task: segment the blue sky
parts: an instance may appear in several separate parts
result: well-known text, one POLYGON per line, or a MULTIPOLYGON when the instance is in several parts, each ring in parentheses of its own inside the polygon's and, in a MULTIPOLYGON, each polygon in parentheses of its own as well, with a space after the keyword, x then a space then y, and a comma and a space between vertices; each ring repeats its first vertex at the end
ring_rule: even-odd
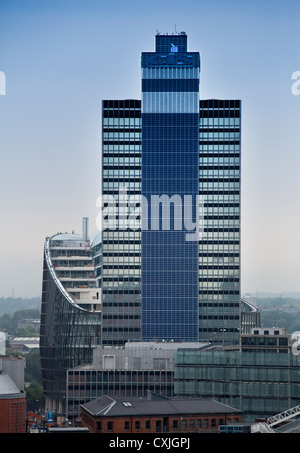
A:
POLYGON ((140 55, 142 51, 153 51, 156 31, 164 32, 185 31, 188 35, 189 50, 201 52, 201 98, 241 99, 243 108, 242 135, 242 292, 264 291, 277 292, 300 291, 300 213, 299 206, 300 184, 299 170, 300 166, 300 97, 292 94, 292 73, 300 70, 299 45, 300 5, 298 1, 246 1, 156 0, 149 1, 59 0, 0 0, 0 70, 6 75, 6 95, 0 96, 0 140, 1 160, 0 199, 1 213, 0 296, 30 297, 41 294, 43 242, 45 237, 60 231, 81 231, 82 216, 90 216, 90 230, 95 230, 98 211, 96 204, 100 189, 101 99, 140 98, 140 55))

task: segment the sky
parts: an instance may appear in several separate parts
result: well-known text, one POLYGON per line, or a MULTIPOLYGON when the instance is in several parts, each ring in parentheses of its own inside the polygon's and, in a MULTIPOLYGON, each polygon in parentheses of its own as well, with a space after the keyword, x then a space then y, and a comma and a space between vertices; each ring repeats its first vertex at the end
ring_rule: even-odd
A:
POLYGON ((90 233, 96 229, 98 212, 97 201, 100 193, 101 137, 101 99, 140 99, 140 52, 154 51, 155 34, 185 31, 188 36, 188 51, 200 51, 201 63, 200 98, 242 99, 242 293, 269 292, 300 292, 300 124, 300 95, 293 94, 293 74, 300 70, 299 33, 300 27, 300 2, 292 0, 283 1, 255 0, 250 1, 220 0, 150 0, 0 0, 0 108, 0 151, 1 155, 0 204, 1 212, 0 297, 35 297, 41 294, 44 239, 57 232, 81 232, 82 217, 90 217, 90 233), (3 95, 3 74, 5 79, 5 91, 3 95))

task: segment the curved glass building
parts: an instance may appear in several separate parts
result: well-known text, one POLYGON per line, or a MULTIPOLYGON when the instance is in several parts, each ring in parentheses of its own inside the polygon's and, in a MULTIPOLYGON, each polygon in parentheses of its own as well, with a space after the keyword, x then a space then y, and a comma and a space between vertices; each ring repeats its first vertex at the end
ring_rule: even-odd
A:
POLYGON ((100 344, 101 322, 101 298, 100 289, 97 285, 97 279, 93 257, 93 249, 97 250, 97 256, 99 256, 99 245, 96 240, 91 244, 87 234, 87 219, 83 219, 83 235, 71 234, 57 234, 46 239, 44 249, 43 280, 41 313, 40 346, 41 363, 43 387, 46 398, 45 410, 57 412, 57 416, 65 411, 66 370, 92 361, 92 349, 100 344))
POLYGON ((261 320, 260 313, 257 307, 252 304, 248 301, 242 298, 241 303, 241 334, 250 334, 252 328, 259 327, 261 326, 261 320))

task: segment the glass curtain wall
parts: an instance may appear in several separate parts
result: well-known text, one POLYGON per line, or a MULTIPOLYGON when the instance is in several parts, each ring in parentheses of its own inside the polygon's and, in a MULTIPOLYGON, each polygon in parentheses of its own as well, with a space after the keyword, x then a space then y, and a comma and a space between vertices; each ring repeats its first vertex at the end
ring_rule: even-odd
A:
POLYGON ((239 100, 200 100, 199 152, 199 193, 203 196, 204 212, 204 233, 199 245, 199 341, 208 341, 220 343, 238 343, 240 332, 240 146, 241 106, 239 100))
POLYGON ((184 214, 185 201, 191 209, 191 220, 195 220, 198 191, 199 81, 200 58, 198 53, 187 52, 187 40, 185 36, 156 35, 156 52, 142 54, 142 194, 145 205, 142 215, 143 219, 142 240, 142 324, 142 340, 191 341, 198 341, 198 240, 187 240, 187 231, 184 214), (185 196, 191 197, 187 202, 185 196))
POLYGON ((136 100, 103 101, 102 128, 102 192, 104 207, 109 204, 109 210, 103 210, 102 257, 102 344, 121 345, 130 340, 138 340, 140 336, 140 233, 138 218, 138 213, 141 189, 141 102, 136 100), (131 207, 133 213, 131 217, 131 207))

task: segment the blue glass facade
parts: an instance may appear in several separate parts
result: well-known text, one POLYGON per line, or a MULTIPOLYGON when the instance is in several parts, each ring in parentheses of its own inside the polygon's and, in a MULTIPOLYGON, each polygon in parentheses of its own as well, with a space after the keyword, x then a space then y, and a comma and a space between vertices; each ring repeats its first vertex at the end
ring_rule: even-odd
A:
POLYGON ((199 54, 187 52, 187 38, 185 34, 176 36, 156 35, 156 53, 142 53, 142 195, 144 202, 144 208, 142 213, 143 225, 141 236, 141 339, 145 341, 151 340, 198 341, 198 303, 199 281, 198 261, 199 249, 198 237, 188 241, 187 235, 191 230, 186 224, 186 202, 190 209, 190 220, 196 221, 196 207, 199 191, 198 169, 199 161, 199 83, 200 61, 199 54))
POLYGON ((187 52, 187 35, 156 35, 156 52, 146 52, 141 55, 142 78, 142 100, 103 100, 102 123, 102 194, 113 197, 116 203, 117 225, 102 232, 102 345, 121 345, 130 340, 210 341, 216 343, 238 343, 241 331, 240 292, 240 183, 241 105, 240 100, 199 99, 200 56, 195 52, 187 52), (133 229, 129 223, 126 228, 118 223, 123 214, 120 210, 119 193, 122 186, 129 197, 136 197, 142 201, 141 224, 133 229), (190 233, 195 226, 197 197, 203 205, 203 231, 196 241, 190 233))

